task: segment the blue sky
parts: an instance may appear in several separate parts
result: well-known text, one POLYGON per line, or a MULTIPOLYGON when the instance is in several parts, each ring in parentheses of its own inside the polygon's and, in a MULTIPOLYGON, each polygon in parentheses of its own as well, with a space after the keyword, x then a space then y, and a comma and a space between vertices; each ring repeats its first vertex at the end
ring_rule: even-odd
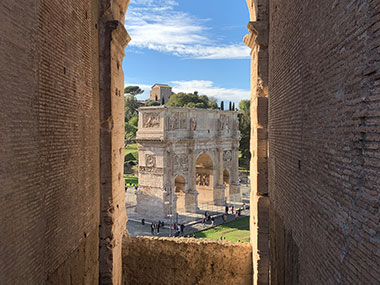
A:
POLYGON ((173 87, 173 92, 190 92, 197 91, 203 95, 213 96, 220 100, 238 102, 243 99, 249 99, 250 79, 250 67, 249 50, 242 42, 244 36, 247 32, 246 26, 249 20, 249 14, 245 0, 131 0, 126 17, 125 26, 132 39, 126 49, 126 56, 123 63, 125 78, 125 85, 138 85, 145 90, 144 94, 138 96, 140 100, 148 97, 150 88, 153 84, 158 83, 168 84, 173 87))

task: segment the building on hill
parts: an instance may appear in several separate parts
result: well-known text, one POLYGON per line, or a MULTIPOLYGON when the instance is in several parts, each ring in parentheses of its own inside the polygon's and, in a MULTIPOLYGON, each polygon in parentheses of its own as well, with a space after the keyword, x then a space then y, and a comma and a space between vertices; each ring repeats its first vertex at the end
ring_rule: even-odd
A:
POLYGON ((172 94, 172 87, 166 84, 154 84, 151 89, 150 94, 150 100, 152 100, 162 102, 165 104, 169 101, 169 99, 172 94))

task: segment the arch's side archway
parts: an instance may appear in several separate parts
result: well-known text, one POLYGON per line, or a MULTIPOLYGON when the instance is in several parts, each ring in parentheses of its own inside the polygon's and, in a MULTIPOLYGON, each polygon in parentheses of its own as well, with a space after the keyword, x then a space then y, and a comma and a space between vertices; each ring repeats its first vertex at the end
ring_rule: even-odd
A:
POLYGON ((196 189, 198 193, 198 203, 202 204, 213 203, 213 193, 214 171, 212 157, 208 154, 204 153, 199 155, 196 161, 196 174, 195 172, 196 189))

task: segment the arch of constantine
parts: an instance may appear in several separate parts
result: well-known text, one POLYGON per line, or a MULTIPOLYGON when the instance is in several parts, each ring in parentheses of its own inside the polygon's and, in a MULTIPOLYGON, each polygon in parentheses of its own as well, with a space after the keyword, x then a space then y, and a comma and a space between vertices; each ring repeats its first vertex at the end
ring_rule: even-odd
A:
POLYGON ((239 136, 237 112, 216 110, 170 107, 145 107, 139 109, 139 123, 137 137, 139 160, 139 190, 137 194, 137 201, 136 212, 156 217, 166 217, 170 214, 174 214, 178 212, 197 212, 199 204, 210 204, 223 206, 227 201, 240 201, 240 189, 238 181, 238 156, 239 136))

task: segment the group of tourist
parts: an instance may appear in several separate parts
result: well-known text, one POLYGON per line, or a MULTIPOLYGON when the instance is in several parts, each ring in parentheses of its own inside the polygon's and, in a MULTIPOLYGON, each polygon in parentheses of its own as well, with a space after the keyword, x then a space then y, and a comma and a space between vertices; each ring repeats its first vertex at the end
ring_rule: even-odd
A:
POLYGON ((183 224, 179 224, 181 225, 174 223, 173 225, 173 229, 175 233, 175 235, 173 236, 177 237, 181 235, 183 236, 184 234, 185 225, 183 224))
POLYGON ((215 222, 215 218, 211 216, 208 212, 209 211, 205 211, 204 216, 205 216, 202 222, 202 224, 204 227, 206 223, 211 221, 211 223, 213 226, 215 222))
MULTIPOLYGON (((235 216, 235 218, 237 218, 241 216, 241 211, 246 209, 245 203, 243 203, 242 208, 239 208, 235 210, 235 207, 233 206, 232 205, 230 209, 228 205, 225 206, 225 215, 224 213, 222 217, 223 219, 223 223, 226 223, 227 221, 228 214, 236 215, 235 216)), ((205 227, 207 223, 211 223, 211 227, 215 225, 215 217, 211 216, 208 211, 205 211, 204 216, 203 220, 202 218, 202 223, 203 227, 205 227)))
MULTIPOLYGON (((235 211, 235 207, 233 205, 231 208, 231 214, 236 216, 234 217, 236 218, 241 216, 241 211, 246 209, 244 208, 246 208, 245 203, 243 203, 242 208, 240 208, 235 211)), ((227 204, 225 207, 225 214, 228 215, 229 213, 229 208, 227 204)))
POLYGON ((127 191, 129 187, 133 187, 136 192, 138 188, 137 185, 132 183, 133 184, 126 183, 125 187, 125 191, 127 191))
MULTIPOLYGON (((225 213, 222 215, 223 223, 227 223, 227 218, 229 214, 235 215, 235 219, 241 216, 241 211, 246 209, 245 203, 243 203, 242 208, 235 209, 235 207, 233 204, 230 208, 227 204, 225 207, 225 213)), ((202 224, 204 228, 207 224, 211 224, 211 226, 214 226, 215 224, 216 217, 210 215, 209 211, 205 211, 204 216, 203 220, 202 218, 202 224)), ((151 226, 151 234, 154 235, 159 235, 161 226, 162 227, 164 227, 164 222, 159 220, 158 222, 152 222, 150 226, 151 226)), ((184 236, 184 232, 185 226, 184 224, 179 224, 175 223, 173 224, 174 236, 177 237, 181 235, 184 236)), ((145 220, 144 217, 141 221, 142 225, 145 225, 145 220)), ((220 237, 220 240, 225 240, 225 236, 224 238, 220 237)))
MULTIPOLYGON (((165 226, 163 225, 165 225, 163 221, 159 221, 156 223, 152 222, 151 227, 151 234, 154 235, 159 235, 160 228, 165 226)), ((145 224, 145 220, 143 218, 142 222, 143 226, 145 224)))

